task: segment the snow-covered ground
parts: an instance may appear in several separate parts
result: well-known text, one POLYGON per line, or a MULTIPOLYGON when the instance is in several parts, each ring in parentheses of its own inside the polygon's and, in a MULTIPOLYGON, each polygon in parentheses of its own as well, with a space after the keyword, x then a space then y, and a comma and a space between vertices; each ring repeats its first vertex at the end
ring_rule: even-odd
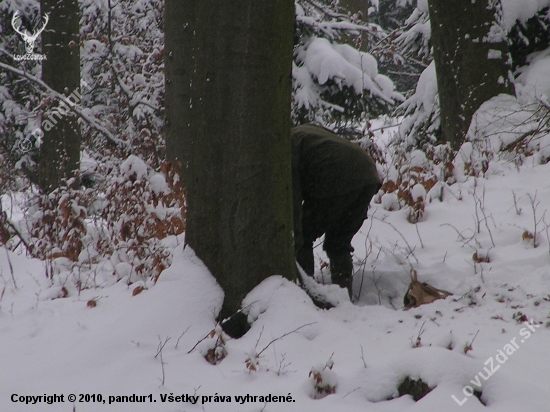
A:
MULTIPOLYGON (((222 302, 222 291, 190 249, 183 250, 182 239, 167 239, 175 248, 173 265, 162 273, 157 284, 134 296, 125 279, 117 282, 108 268, 96 271, 98 288, 77 291, 68 269, 55 277, 54 286, 46 277, 45 263, 0 249, 0 411, 320 411, 550 411, 548 347, 550 343, 550 247, 545 217, 550 201, 550 164, 534 165, 529 160, 521 167, 502 161, 493 163, 486 178, 472 178, 444 188, 442 201, 435 199, 427 205, 425 218, 415 226, 406 221, 406 210, 388 211, 374 202, 363 227, 355 239, 355 304, 336 286, 320 286, 338 306, 330 310, 318 310, 299 287, 277 276, 268 279, 247 297, 253 327, 242 339, 225 341, 226 358, 214 367, 202 356, 217 343, 217 335, 199 342, 215 328, 215 314, 222 302), (420 280, 454 293, 451 297, 404 312, 401 302, 414 268, 420 280), (423 381, 436 389, 416 403, 410 396, 397 397, 397 387, 406 376, 423 381), (24 396, 63 395, 64 403, 26 405, 24 396), (109 403, 109 397, 134 395, 147 396, 144 403, 109 403), (321 399, 316 392, 313 375, 335 390, 321 399), (169 402, 169 396, 195 395, 198 402, 169 402), (523 239, 524 232, 533 232, 537 220, 537 248, 531 239, 523 239), (283 396, 288 402, 264 402, 267 395, 283 396), (488 256, 488 263, 475 263, 471 255, 488 256), (484 405, 474 396, 467 396, 474 390, 481 391, 484 405), (69 394, 76 394, 76 404, 68 400, 69 394), (522 323, 528 318, 535 326, 522 323)), ((318 245, 316 277, 321 282, 329 277, 321 265, 326 258, 318 245)))
MULTIPOLYGON (((337 306, 327 311, 316 308, 302 288, 278 276, 269 278, 250 293, 245 302, 253 328, 239 340, 223 338, 214 322, 224 294, 193 251, 183 248, 183 237, 165 239, 165 244, 174 250, 172 266, 162 273, 157 282, 128 283, 124 263, 104 261, 88 266, 60 260, 50 263, 28 258, 21 249, 13 253, 0 246, 0 412, 84 412, 88 411, 161 412, 273 412, 278 411, 351 412, 438 411, 550 412, 550 216, 546 216, 550 203, 550 136, 547 132, 527 160, 516 163, 514 157, 492 160, 484 178, 458 176, 459 183, 439 186, 425 196, 431 199, 419 224, 408 223, 406 209, 390 211, 383 199, 373 202, 368 218, 354 240, 355 253, 354 302, 338 287, 330 285, 326 258, 319 244, 316 249, 316 289, 337 306), (454 293, 446 299, 405 311, 401 301, 414 272, 419 280, 454 293), (434 389, 417 403, 408 395, 398 397, 398 385, 407 377, 421 380, 434 389), (212 349, 221 362, 213 366, 204 359, 212 349), (94 287, 78 290, 76 279, 94 287), (482 393, 480 402, 473 392, 482 393)), ((319 39, 308 52, 304 70, 295 70, 299 85, 297 99, 311 100, 310 71, 322 81, 340 75, 346 85, 368 90, 386 99, 400 100, 367 53, 350 60, 348 50, 319 39)), ((485 104, 472 129, 496 151, 538 123, 516 100, 497 99, 485 104)), ((516 86, 518 97, 548 105, 550 56, 549 50, 532 55, 529 65, 519 71, 516 86)), ((550 0, 504 0, 503 21, 508 30, 517 19, 523 21, 549 4, 550 0)), ((433 66, 422 75, 413 103, 420 107, 417 118, 431 114, 437 91, 433 66)), ((15 222, 23 216, 17 208, 23 199, 5 197, 0 200, 15 222)), ((389 142, 392 129, 374 122, 379 142, 389 142)), ((419 10, 427 12, 427 1, 418 1, 419 10)))

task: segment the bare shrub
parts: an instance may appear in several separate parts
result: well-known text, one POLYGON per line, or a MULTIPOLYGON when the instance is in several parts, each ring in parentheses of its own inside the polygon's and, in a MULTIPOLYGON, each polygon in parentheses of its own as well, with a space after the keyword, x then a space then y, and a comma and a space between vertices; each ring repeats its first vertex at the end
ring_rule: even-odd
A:
POLYGON ((30 225, 29 236, 32 241, 29 245, 29 250, 34 257, 45 260, 64 257, 76 263, 84 246, 83 239, 87 232, 86 223, 88 198, 90 194, 88 190, 81 191, 67 187, 61 187, 49 194, 37 196, 35 203, 27 212, 31 214, 29 220, 30 225))
POLYGON ((161 240, 167 236, 181 234, 185 227, 183 213, 183 191, 175 180, 175 176, 169 165, 165 165, 166 175, 154 172, 135 156, 131 156, 122 163, 107 188, 105 196, 106 203, 101 213, 106 226, 106 236, 98 240, 97 249, 105 254, 114 254, 119 261, 129 263, 137 278, 129 281, 151 277, 156 281, 161 272, 170 265, 170 253, 162 244, 161 240))

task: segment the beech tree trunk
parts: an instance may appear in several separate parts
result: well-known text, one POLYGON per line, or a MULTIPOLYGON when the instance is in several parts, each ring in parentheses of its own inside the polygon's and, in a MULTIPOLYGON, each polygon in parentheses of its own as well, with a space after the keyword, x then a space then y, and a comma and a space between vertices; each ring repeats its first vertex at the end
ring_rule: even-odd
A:
MULTIPOLYGON (((167 0, 165 11, 166 101, 166 124, 167 150, 172 161, 181 170, 187 193, 186 243, 193 248, 219 282, 225 293, 224 303, 219 316, 220 320, 233 316, 248 292, 269 276, 278 275, 293 279, 296 273, 292 234, 290 127, 291 70, 294 20, 294 4, 292 0, 243 0, 236 2, 228 0, 167 0)), ((229 329, 224 328, 230 335, 238 337, 246 332, 246 326, 229 329)))
MULTIPOLYGON (((48 58, 42 61, 42 80, 57 92, 67 95, 79 90, 80 82, 80 64, 79 9, 77 0, 41 0, 41 13, 49 15, 49 21, 42 33, 42 52, 48 58)), ((42 131, 44 135, 42 140, 38 170, 38 179, 39 185, 44 192, 50 192, 74 176, 79 169, 80 159, 80 131, 75 117, 67 107, 62 106, 58 111, 58 106, 54 106, 45 112, 42 121, 42 131)))
POLYGON ((509 80, 509 53, 506 34, 498 24, 502 16, 502 8, 500 1, 488 0, 429 0, 429 11, 432 34, 431 39, 433 47, 441 112, 441 126, 443 139, 450 142, 455 149, 461 145, 468 130, 472 116, 482 103, 501 93, 513 94, 513 87, 509 80))

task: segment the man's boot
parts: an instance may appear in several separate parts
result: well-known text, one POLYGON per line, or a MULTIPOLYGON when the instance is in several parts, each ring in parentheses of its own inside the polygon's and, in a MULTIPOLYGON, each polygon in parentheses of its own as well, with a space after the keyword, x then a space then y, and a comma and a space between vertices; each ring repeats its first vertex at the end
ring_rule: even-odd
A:
POLYGON ((296 255, 296 260, 297 262, 307 275, 313 277, 314 273, 314 261, 312 245, 306 246, 304 245, 297 250, 296 255))
POLYGON ((348 251, 332 255, 333 254, 329 255, 331 275, 332 283, 338 285, 343 288, 346 288, 351 300, 352 292, 352 283, 353 265, 352 258, 350 253, 348 251))

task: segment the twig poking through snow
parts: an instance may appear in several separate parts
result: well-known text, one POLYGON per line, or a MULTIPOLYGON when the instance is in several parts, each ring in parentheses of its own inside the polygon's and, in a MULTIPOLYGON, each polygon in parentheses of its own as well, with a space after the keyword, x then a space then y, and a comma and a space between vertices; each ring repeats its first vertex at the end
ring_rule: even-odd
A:
POLYGON ((255 345, 255 349, 257 348, 260 340, 262 336, 265 326, 266 325, 262 325, 262 328, 259 335, 255 345))
POLYGON ((168 336, 165 340, 163 344, 160 335, 158 335, 159 341, 159 348, 156 355, 155 354, 155 358, 159 355, 160 355, 160 359, 162 372, 162 379, 158 379, 161 381, 161 386, 164 386, 165 382, 165 373, 163 357, 162 351, 164 347, 170 338, 168 336))
POLYGON ((538 247, 539 243, 537 239, 538 238, 538 234, 537 227, 540 222, 544 220, 546 212, 547 211, 545 211, 540 219, 537 219, 537 209, 541 201, 537 201, 537 191, 533 197, 529 193, 528 196, 530 201, 533 214, 534 227, 533 234, 533 247, 536 248, 538 247))
POLYGON ((421 335, 425 332, 424 327, 426 321, 424 321, 419 330, 416 340, 413 344, 413 348, 417 348, 422 346, 421 341, 421 335))
POLYGON ((192 326, 188 326, 182 333, 177 340, 175 347, 176 350, 177 348, 180 340, 184 335, 190 328, 192 326))
POLYGON ((409 254, 413 256, 417 264, 420 262, 414 253, 414 249, 416 248, 412 248, 404 236, 392 223, 388 222, 374 216, 374 215, 370 218, 375 219, 390 226, 393 230, 399 234, 402 239, 403 239, 407 246, 409 254))
POLYGON ((512 191, 513 198, 515 210, 517 215, 521 215, 522 208, 518 208, 517 202, 516 195, 514 191, 512 191))
POLYGON ((161 341, 160 334, 158 337, 160 342, 155 357, 156 359, 159 355, 159 353, 162 357, 162 351, 164 347, 170 339, 170 337, 167 337, 164 341, 164 342, 161 341))
POLYGON ((310 326, 317 323, 318 322, 312 322, 303 325, 297 328, 278 337, 269 342, 257 355, 259 356, 275 342, 291 334, 296 332, 301 329, 307 326, 310 326))
POLYGON ((474 337, 470 343, 465 345, 464 349, 464 353, 466 354, 471 350, 473 350, 473 343, 475 340, 480 330, 478 328, 478 330, 474 336, 474 337))
POLYGON ((478 180, 476 178, 474 181, 474 189, 473 194, 475 205, 476 230, 476 233, 480 233, 481 220, 483 220, 485 226, 489 234, 491 241, 493 247, 496 247, 493 236, 488 224, 488 218, 485 212, 485 187, 483 187, 482 195, 480 196, 477 195, 477 184, 478 180), (481 219, 478 212, 478 208, 482 215, 484 219, 481 219))
POLYGON ((212 332, 209 332, 206 336, 199 340, 187 353, 190 354, 199 344, 205 340, 210 337, 212 337, 212 332))
POLYGON ((361 349, 361 358, 365 369, 366 367, 367 369, 367 365, 366 362, 364 358, 364 354, 363 347, 364 346, 360 345, 361 349))
POLYGON ((13 267, 9 254, 7 247, 6 246, 5 250, 9 267, 14 288, 16 291, 18 288, 15 279, 14 275, 14 271, 13 267))
POLYGON ((414 225, 416 230, 421 246, 422 249, 424 249, 424 245, 421 237, 419 231, 418 227, 418 223, 417 223, 415 224, 414 225))

